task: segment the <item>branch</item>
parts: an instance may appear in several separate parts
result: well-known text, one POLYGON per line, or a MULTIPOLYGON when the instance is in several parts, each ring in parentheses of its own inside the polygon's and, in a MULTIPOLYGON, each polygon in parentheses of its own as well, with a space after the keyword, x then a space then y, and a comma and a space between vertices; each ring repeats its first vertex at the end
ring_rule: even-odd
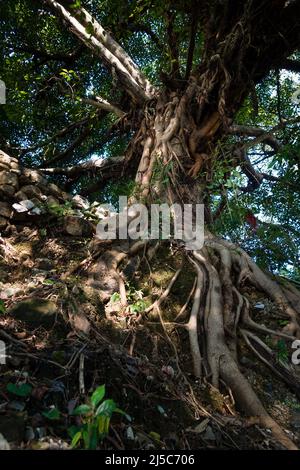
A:
POLYGON ((233 125, 229 128, 228 133, 230 134, 244 136, 252 136, 258 138, 246 143, 245 144, 244 148, 251 146, 255 145, 263 141, 264 141, 269 145, 276 151, 280 150, 281 144, 272 134, 272 131, 267 131, 263 129, 250 126, 237 125, 233 125))
POLYGON ((94 99, 90 98, 83 98, 82 97, 81 102, 98 108, 104 110, 108 112, 111 112, 115 114, 119 117, 124 117, 125 113, 115 105, 110 103, 101 97, 99 96, 95 96, 94 99))
POLYGON ((40 172, 51 175, 56 174, 65 175, 69 177, 75 177, 79 176, 83 173, 88 172, 105 172, 105 176, 113 170, 121 172, 121 170, 125 161, 124 155, 119 157, 107 158, 99 158, 95 160, 90 160, 84 163, 77 165, 66 167, 44 168, 39 169, 40 172))
POLYGON ((16 47, 15 50, 28 53, 35 56, 35 57, 43 59, 43 62, 52 61, 60 61, 70 64, 74 62, 78 57, 79 59, 81 52, 82 54, 83 47, 81 46, 77 48, 71 52, 64 52, 50 53, 44 50, 40 50, 30 46, 22 45, 23 46, 16 47))
MULTIPOLYGON (((146 79, 132 60, 122 48, 84 8, 78 8, 71 13, 60 3, 54 0, 41 0, 59 13, 59 14, 71 27, 71 31, 100 57, 111 71, 116 73, 119 80, 131 96, 138 102, 143 102, 148 99, 153 98, 155 91, 150 82, 146 79)), ((68 5, 74 2, 67 1, 68 5)))
POLYGON ((44 163, 52 165, 51 164, 56 162, 62 160, 70 155, 77 147, 81 145, 81 143, 85 141, 87 137, 91 134, 91 127, 87 126, 79 135, 70 145, 68 148, 61 152, 55 155, 51 159, 44 163))

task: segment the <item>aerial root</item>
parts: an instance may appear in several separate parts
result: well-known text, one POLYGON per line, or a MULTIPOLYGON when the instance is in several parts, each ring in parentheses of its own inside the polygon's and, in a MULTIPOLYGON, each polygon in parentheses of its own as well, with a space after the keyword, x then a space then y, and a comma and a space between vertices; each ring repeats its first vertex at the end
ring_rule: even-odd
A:
MULTIPOLYGON (((209 377, 213 386, 217 388, 224 382, 231 391, 237 404, 246 415, 254 417, 260 425, 271 429, 274 437, 283 447, 290 449, 298 449, 281 427, 270 416, 239 368, 237 350, 238 334, 240 333, 245 342, 252 352, 279 377, 296 392, 300 390, 299 382, 292 369, 284 364, 277 364, 274 360, 274 353, 266 346, 264 342, 248 331, 248 328, 290 340, 296 339, 287 334, 269 329, 256 323, 250 318, 249 307, 249 302, 239 289, 242 279, 252 280, 252 284, 261 285, 266 275, 247 259, 239 260, 239 256, 243 257, 243 254, 237 254, 235 249, 233 256, 229 247, 215 241, 209 241, 200 252, 194 252, 189 258, 197 273, 197 282, 195 291, 193 295, 193 306, 189 321, 186 325, 191 325, 190 343, 194 369, 198 376, 204 364, 208 365, 209 377)), ((288 306, 288 313, 292 321, 297 321, 298 314, 289 304, 283 292, 277 288, 275 282, 271 281, 266 288, 267 292, 281 309, 288 306)))

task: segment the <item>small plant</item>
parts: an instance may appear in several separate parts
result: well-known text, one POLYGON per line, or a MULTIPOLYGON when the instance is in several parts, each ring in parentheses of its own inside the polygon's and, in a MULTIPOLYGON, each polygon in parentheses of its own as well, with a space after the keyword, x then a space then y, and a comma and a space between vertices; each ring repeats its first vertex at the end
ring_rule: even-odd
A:
POLYGON ((282 360, 280 361, 287 362, 288 360, 288 352, 286 344, 284 340, 282 339, 277 342, 276 349, 277 361, 282 360))
POLYGON ((110 300, 113 303, 117 302, 121 300, 121 297, 119 293, 117 292, 115 292, 111 295, 110 300))
POLYGON ((46 205, 47 209, 50 214, 55 216, 58 217, 63 217, 68 215, 72 215, 74 213, 73 206, 71 201, 67 201, 62 205, 53 203, 51 204, 46 205))
POLYGON ((22 397, 27 397, 31 395, 32 390, 32 386, 29 384, 28 383, 14 384, 10 382, 9 382, 6 387, 7 391, 17 396, 22 397))
POLYGON ((94 391, 88 400, 88 403, 80 405, 73 410, 72 415, 80 416, 83 423, 79 426, 73 426, 68 429, 70 435, 72 439, 71 446, 73 448, 77 448, 82 442, 85 449, 94 450, 101 441, 108 435, 111 417, 112 417, 113 413, 126 414, 118 408, 114 400, 110 399, 104 400, 105 394, 105 385, 101 385, 94 391))
POLYGON ((136 302, 129 306, 130 312, 133 314, 137 313, 141 313, 141 312, 145 311, 148 305, 148 303, 144 300, 143 299, 136 301, 136 302))
POLYGON ((0 314, 4 314, 6 310, 5 305, 3 300, 0 300, 0 314))

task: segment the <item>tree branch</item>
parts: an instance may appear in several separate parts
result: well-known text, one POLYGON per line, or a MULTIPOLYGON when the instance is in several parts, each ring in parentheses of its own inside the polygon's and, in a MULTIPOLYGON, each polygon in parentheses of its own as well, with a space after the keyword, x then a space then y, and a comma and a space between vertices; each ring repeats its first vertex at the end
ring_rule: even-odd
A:
POLYGON ((124 155, 119 157, 107 158, 101 158, 94 160, 90 160, 84 163, 77 165, 66 167, 44 168, 39 169, 40 172, 51 175, 56 174, 65 175, 69 177, 76 177, 84 173, 89 172, 105 173, 105 176, 112 171, 121 173, 121 170, 125 161, 124 155))
POLYGON ((272 135, 272 131, 267 131, 263 129, 250 126, 236 125, 232 125, 228 130, 229 135, 230 134, 243 136, 247 136, 258 137, 250 142, 245 143, 244 148, 249 147, 249 143, 252 146, 264 141, 269 145, 277 152, 281 146, 281 143, 272 135))
MULTIPOLYGON (((116 73, 119 80, 125 88, 128 93, 138 102, 143 102, 148 99, 153 98, 155 91, 150 82, 146 79, 132 60, 121 47, 84 8, 74 9, 71 14, 62 4, 54 0, 41 0, 57 12, 71 27, 71 31, 100 57, 111 71, 116 73)), ((74 2, 67 1, 68 6, 74 2)))
POLYGON ((115 114, 119 117, 124 117, 125 113, 115 105, 107 101, 103 98, 99 96, 95 96, 94 99, 90 98, 83 98, 82 97, 81 102, 98 108, 104 110, 108 112, 111 112, 115 114))

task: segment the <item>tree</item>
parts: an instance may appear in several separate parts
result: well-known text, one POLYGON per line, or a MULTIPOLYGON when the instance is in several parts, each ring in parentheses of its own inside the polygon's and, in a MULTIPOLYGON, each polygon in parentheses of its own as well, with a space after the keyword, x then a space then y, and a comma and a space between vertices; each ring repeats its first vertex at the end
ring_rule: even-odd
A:
MULTIPOLYGON (((221 380, 229 387, 245 413, 257 417, 259 423, 270 428, 281 443, 291 449, 296 447, 268 414, 238 367, 237 342, 241 339, 288 384, 299 385, 292 368, 274 366, 270 348, 252 332, 271 332, 250 318, 248 301, 241 288, 246 284, 253 285, 265 292, 290 319, 288 328, 276 334, 290 341, 300 337, 299 316, 300 293, 290 284, 280 284, 257 265, 243 249, 219 236, 222 232, 220 220, 226 223, 226 209, 243 201, 244 218, 255 231, 256 219, 247 204, 257 206, 260 193, 276 183, 275 193, 284 190, 299 199, 298 128, 299 118, 287 101, 285 86, 290 92, 292 85, 288 74, 282 79, 281 70, 299 72, 298 48, 300 44, 299 0, 196 1, 152 2, 147 0, 103 2, 72 0, 11 1, 4 14, 1 41, 7 44, 1 67, 17 106, 4 108, 5 117, 1 145, 5 151, 17 153, 24 165, 37 167, 46 174, 55 174, 62 185, 87 195, 105 188, 112 192, 112 184, 122 176, 127 181, 134 178, 134 193, 130 201, 179 203, 204 203, 207 228, 204 249, 184 254, 197 274, 193 307, 188 327, 195 376, 209 376, 213 386, 218 388, 221 380), (104 148, 105 171, 92 169, 95 180, 89 187, 91 166, 81 161, 104 148), (264 166, 254 164, 255 159, 283 165, 275 174, 264 166), (268 100, 277 107, 270 113, 259 113, 258 98, 261 94, 264 109, 268 100)), ((117 268, 125 254, 113 247, 102 258, 104 278, 111 276, 120 286, 121 296, 125 289, 117 268)), ((299 239, 299 225, 290 228, 295 241, 299 239)), ((129 256, 145 245, 136 243, 128 252, 129 256)), ((277 208, 277 215, 281 220, 284 211, 277 208)))

